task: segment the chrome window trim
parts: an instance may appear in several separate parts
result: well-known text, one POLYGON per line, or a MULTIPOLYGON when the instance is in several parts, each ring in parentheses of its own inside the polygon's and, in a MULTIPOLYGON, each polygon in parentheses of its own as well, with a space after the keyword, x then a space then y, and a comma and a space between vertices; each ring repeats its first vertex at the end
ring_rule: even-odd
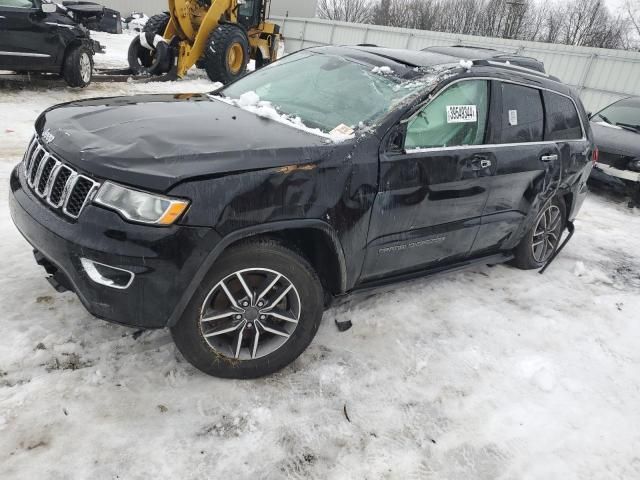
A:
MULTIPOLYGON (((457 149, 464 149, 488 147, 492 148, 501 147, 510 147, 528 145, 552 144, 572 142, 583 142, 587 141, 586 132, 582 118, 576 102, 571 96, 562 93, 548 88, 537 86, 533 86, 525 83, 512 80, 508 80, 487 76, 481 76, 477 77, 468 77, 456 79, 448 84, 436 94, 417 105, 416 111, 410 116, 400 121, 400 123, 409 123, 425 108, 438 97, 452 86, 460 82, 477 80, 494 81, 522 86, 552 93, 567 98, 571 100, 577 112, 580 121, 582 137, 579 139, 553 141, 523 142, 504 144, 489 144, 434 147, 405 150, 406 154, 413 153, 424 153, 432 151, 443 151, 457 149)), ((544 99, 541 100, 544 106, 544 99)))
POLYGON ((0 51, 0 55, 9 56, 27 57, 42 58, 49 58, 52 56, 48 54, 33 53, 25 52, 23 52, 22 52, 0 51))
POLYGON ((56 22, 45 22, 45 24, 53 26, 56 26, 71 29, 75 28, 75 26, 73 25, 69 25, 56 22))

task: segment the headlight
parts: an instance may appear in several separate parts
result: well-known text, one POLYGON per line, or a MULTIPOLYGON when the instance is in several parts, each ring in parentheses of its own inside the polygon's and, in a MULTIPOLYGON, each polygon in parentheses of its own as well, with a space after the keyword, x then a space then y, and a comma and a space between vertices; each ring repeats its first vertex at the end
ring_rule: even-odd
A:
POLYGON ((158 225, 171 225, 185 212, 189 205, 188 201, 144 192, 128 188, 106 181, 101 187, 93 201, 98 204, 118 212, 126 219, 135 222, 158 225))
POLYGON ((633 170, 640 172, 640 158, 633 160, 629 163, 628 169, 633 170))

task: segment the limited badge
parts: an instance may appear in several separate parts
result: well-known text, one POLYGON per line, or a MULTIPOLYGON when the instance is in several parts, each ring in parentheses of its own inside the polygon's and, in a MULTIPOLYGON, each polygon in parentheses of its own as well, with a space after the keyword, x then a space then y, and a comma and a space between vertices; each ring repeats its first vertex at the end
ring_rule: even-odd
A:
POLYGON ((468 123, 477 122, 477 109, 476 105, 452 105, 447 107, 447 123, 468 123))

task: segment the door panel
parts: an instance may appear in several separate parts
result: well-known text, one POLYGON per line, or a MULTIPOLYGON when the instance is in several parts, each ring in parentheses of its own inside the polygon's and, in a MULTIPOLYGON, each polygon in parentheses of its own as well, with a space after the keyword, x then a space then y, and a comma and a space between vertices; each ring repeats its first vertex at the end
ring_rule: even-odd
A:
POLYGON ((486 254, 513 248, 521 236, 522 231, 528 228, 528 217, 534 217, 557 190, 560 177, 560 152, 555 142, 543 141, 545 121, 541 89, 495 80, 492 84, 492 114, 490 122, 491 141, 496 157, 496 168, 486 206, 476 240, 472 248, 472 255, 486 254))
POLYGON ((0 23, 0 63, 6 68, 30 70, 46 70, 55 64, 59 45, 55 31, 57 27, 47 24, 47 16, 39 9, 0 6, 0 23))
POLYGON ((484 147, 478 147, 409 154, 383 154, 381 161, 381 189, 376 198, 373 209, 363 279, 370 279, 425 268, 435 263, 456 261, 466 257, 472 245, 480 224, 481 217, 488 195, 492 172, 492 168, 479 168, 479 157, 489 162, 495 158, 484 147))
POLYGON ((553 195, 557 188, 560 171, 559 150, 554 142, 516 145, 500 145, 495 148, 496 169, 478 235, 472 250, 474 254, 489 253, 503 249, 514 248, 510 241, 519 233, 525 219, 532 212, 538 212, 553 195))
POLYGON ((489 81, 470 78, 447 86, 391 134, 392 138, 400 132, 404 133, 402 147, 380 155, 380 187, 374 203, 362 279, 367 280, 427 268, 437 263, 446 264, 463 259, 468 255, 478 230, 483 210, 487 200, 496 159, 491 149, 483 146, 489 114, 489 81))

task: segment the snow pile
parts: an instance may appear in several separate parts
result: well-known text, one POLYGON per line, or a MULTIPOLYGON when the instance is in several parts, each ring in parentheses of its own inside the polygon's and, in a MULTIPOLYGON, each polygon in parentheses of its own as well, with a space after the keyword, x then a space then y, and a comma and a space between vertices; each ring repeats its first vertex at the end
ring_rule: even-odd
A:
POLYGON ((370 71, 375 74, 387 75, 391 75, 395 72, 388 66, 383 66, 379 67, 375 67, 370 71))
POLYGON ((470 60, 460 60, 460 66, 468 70, 472 68, 473 64, 474 63, 470 60))
POLYGON ((335 143, 339 143, 354 138, 354 133, 352 129, 350 134, 346 134, 344 129, 337 128, 329 133, 326 133, 320 129, 307 127, 300 117, 281 113, 277 109, 271 102, 261 100, 258 94, 253 91, 249 91, 242 94, 239 99, 211 95, 210 98, 224 102, 241 108, 263 118, 269 119, 303 131, 329 139, 335 143))

